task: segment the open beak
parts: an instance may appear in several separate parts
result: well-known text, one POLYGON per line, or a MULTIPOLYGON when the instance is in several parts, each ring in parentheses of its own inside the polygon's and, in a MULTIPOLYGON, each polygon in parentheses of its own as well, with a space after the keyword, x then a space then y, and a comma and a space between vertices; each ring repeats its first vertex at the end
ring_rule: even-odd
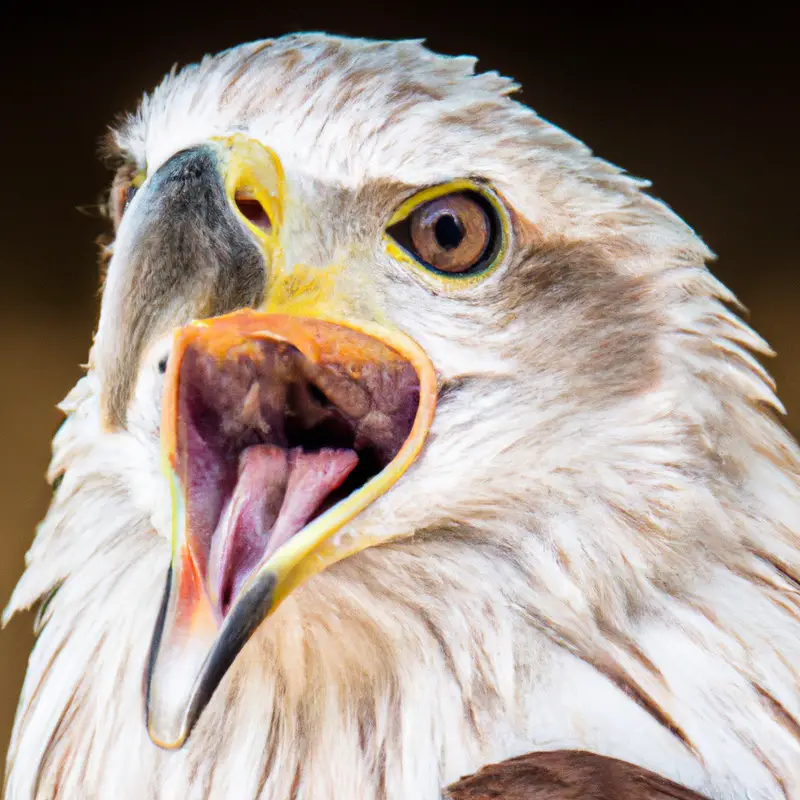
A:
POLYGON ((172 560, 164 599, 153 640, 146 682, 147 725, 151 738, 163 748, 182 746, 216 687, 253 632, 293 588, 331 564, 376 542, 364 537, 333 535, 396 482, 419 454, 433 417, 437 387, 434 370, 423 350, 405 335, 370 325, 244 310, 191 324, 177 331, 165 379, 161 438, 164 471, 172 487, 173 517, 172 560))

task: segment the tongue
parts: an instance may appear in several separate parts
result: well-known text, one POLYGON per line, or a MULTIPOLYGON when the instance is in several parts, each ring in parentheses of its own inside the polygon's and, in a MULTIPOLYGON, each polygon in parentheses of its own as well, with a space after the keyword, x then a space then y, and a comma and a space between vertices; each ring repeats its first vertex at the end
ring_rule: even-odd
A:
POLYGON ((237 483, 220 519, 212 541, 208 566, 209 587, 214 604, 224 616, 246 580, 258 563, 273 553, 292 536, 303 528, 332 492, 340 486, 357 464, 359 456, 351 449, 325 449, 315 452, 303 452, 299 447, 289 450, 272 445, 255 445, 245 449, 239 457, 237 483))

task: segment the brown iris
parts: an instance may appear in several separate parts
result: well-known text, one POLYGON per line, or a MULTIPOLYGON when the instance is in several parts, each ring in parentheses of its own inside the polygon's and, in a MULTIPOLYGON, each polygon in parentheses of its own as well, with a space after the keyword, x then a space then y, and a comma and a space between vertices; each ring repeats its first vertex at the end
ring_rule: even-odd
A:
POLYGON ((391 227, 388 232, 394 239, 426 266, 439 272, 456 275, 476 272, 487 266, 494 252, 499 225, 494 210, 488 202, 476 192, 464 191, 450 194, 429 201, 416 208, 406 219, 391 227))

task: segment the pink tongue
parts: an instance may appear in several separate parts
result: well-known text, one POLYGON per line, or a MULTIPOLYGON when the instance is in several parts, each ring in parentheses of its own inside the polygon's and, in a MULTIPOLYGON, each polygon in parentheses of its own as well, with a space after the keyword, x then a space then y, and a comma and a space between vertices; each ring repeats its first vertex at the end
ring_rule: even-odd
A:
POLYGON ((312 453, 304 452, 299 448, 288 450, 272 445, 255 445, 244 449, 239 458, 237 483, 230 500, 222 514, 212 541, 208 567, 210 588, 216 604, 223 616, 256 565, 304 527, 330 493, 340 486, 357 464, 359 458, 352 449, 324 449, 312 453))

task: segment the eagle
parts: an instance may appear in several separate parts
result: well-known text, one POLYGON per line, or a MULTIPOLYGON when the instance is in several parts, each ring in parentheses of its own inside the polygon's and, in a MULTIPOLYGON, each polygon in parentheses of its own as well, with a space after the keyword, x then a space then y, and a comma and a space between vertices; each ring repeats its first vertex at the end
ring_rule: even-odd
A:
POLYGON ((694 231, 635 179, 515 99, 517 84, 495 72, 477 72, 474 57, 437 55, 417 40, 383 41, 307 33, 242 44, 171 73, 110 131, 107 144, 117 168, 108 199, 114 233, 101 246, 103 285, 99 318, 85 372, 60 406, 66 416, 53 441, 52 498, 4 617, 37 606, 33 647, 9 747, 5 798, 220 798, 290 800, 759 798, 800 798, 800 449, 782 425, 774 384, 758 358, 771 349, 744 321, 736 298, 706 268, 713 254, 694 231))

